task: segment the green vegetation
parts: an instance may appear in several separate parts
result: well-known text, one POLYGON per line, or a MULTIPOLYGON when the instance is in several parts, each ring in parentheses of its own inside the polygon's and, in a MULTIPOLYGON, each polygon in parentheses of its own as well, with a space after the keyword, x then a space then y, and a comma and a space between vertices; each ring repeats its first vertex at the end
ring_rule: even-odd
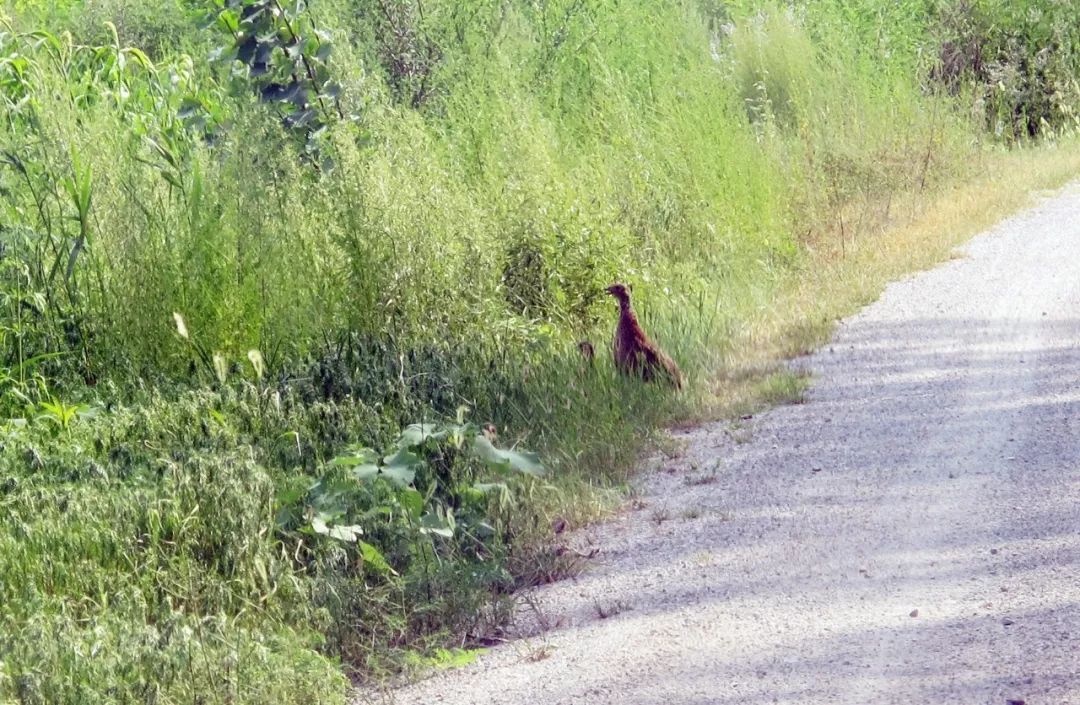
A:
POLYGON ((941 257, 964 233, 1022 203, 1026 190, 1060 183, 1080 169, 1070 135, 1080 120, 1080 31, 1073 3, 1050 0, 762 1, 439 0, 9 0, 0 11, 0 629, 0 703, 343 703, 349 677, 464 661, 509 614, 512 590, 574 569, 553 545, 552 519, 575 526, 609 509, 643 445, 665 423, 800 398, 805 380, 775 369, 776 358, 815 345, 835 317, 870 298, 887 277, 941 257), (688 392, 678 395, 617 376, 605 354, 588 366, 575 346, 584 337, 604 349, 615 314, 602 289, 617 279, 631 282, 645 325, 686 372, 688 392))

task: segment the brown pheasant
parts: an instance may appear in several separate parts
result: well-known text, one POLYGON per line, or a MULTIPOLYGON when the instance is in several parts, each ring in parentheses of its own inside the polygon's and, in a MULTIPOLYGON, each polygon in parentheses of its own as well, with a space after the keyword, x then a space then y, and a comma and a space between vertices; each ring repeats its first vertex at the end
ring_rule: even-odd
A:
POLYGON ((616 283, 605 290, 619 302, 620 315, 615 332, 613 345, 614 361, 617 368, 625 374, 639 376, 646 381, 661 380, 679 390, 682 386, 682 375, 674 360, 657 347, 643 331, 631 306, 629 290, 622 283, 616 283))

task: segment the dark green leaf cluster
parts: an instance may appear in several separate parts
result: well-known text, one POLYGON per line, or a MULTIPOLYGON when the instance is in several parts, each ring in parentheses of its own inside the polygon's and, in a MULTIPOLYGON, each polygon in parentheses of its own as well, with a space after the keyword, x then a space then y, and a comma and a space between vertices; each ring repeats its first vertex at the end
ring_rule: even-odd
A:
POLYGON ((966 87, 975 89, 982 99, 988 128, 1004 140, 1015 141, 1075 128, 1080 122, 1077 106, 1080 101, 1080 28, 1076 3, 1039 0, 1025 0, 1018 2, 1000 2, 996 0, 958 0, 940 4, 937 10, 940 35, 937 60, 931 71, 931 78, 955 94, 966 87))
MULTIPOLYGON (((214 0, 206 25, 218 28, 230 42, 212 51, 211 58, 229 66, 238 80, 249 82, 261 101, 274 106, 286 128, 304 136, 304 153, 313 158, 319 156, 322 136, 330 123, 345 116, 340 103, 341 83, 332 80, 328 63, 333 47, 331 34, 317 28, 307 12, 304 0, 285 2, 281 0, 214 0)), ((324 154, 321 167, 327 170, 332 164, 324 154)))
MULTIPOLYGON (((330 472, 308 489, 306 496, 292 495, 277 514, 281 530, 324 535, 356 546, 362 560, 367 561, 374 572, 384 576, 410 570, 409 562, 392 566, 377 546, 359 538, 365 535, 403 534, 413 546, 400 556, 425 558, 429 549, 434 555, 445 551, 447 545, 436 541, 466 538, 465 546, 482 546, 496 535, 493 517, 489 516, 490 498, 495 497, 502 512, 513 505, 512 492, 508 482, 514 474, 541 477, 545 471, 536 453, 496 447, 488 436, 492 433, 464 420, 460 411, 457 423, 425 423, 408 425, 401 433, 392 452, 384 456, 365 446, 356 446, 329 462, 331 467, 345 469, 345 474, 330 472), (477 463, 494 476, 486 479, 477 474, 477 463)), ((473 556, 479 557, 498 548, 490 546, 473 556)))

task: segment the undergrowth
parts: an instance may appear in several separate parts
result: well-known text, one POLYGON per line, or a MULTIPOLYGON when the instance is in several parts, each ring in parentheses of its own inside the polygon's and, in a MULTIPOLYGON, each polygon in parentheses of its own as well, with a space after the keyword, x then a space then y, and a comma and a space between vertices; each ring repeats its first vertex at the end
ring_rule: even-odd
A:
POLYGON ((800 399, 806 381, 777 369, 776 361, 819 345, 834 319, 873 297, 887 278, 942 258, 965 234, 1022 204, 1027 190, 1060 184, 1075 173, 1080 35, 1065 3, 956 0, 774 2, 671 0, 632 3, 373 0, 144 0, 85 3, 15 0, 0 10, 0 406, 0 703, 343 702, 348 680, 449 660, 499 634, 517 589, 578 570, 555 534, 609 511, 641 451, 663 425, 800 399), (616 374, 605 351, 616 311, 602 290, 617 279, 630 283, 645 327, 681 365, 689 383, 679 396, 616 374), (583 338, 601 352, 591 364, 577 352, 583 338))

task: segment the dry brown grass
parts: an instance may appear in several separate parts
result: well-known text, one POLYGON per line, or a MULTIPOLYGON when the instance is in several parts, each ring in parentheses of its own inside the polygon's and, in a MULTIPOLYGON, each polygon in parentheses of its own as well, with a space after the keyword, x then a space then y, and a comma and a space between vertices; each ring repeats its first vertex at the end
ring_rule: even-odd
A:
POLYGON ((835 323, 876 299, 887 283, 912 272, 925 269, 956 256, 955 247, 1080 175, 1080 140, 1024 149, 985 153, 972 171, 983 175, 933 192, 912 193, 875 202, 849 204, 830 227, 805 244, 809 253, 807 265, 792 277, 772 305, 745 323, 731 352, 714 371, 695 420, 738 416, 769 405, 798 401, 803 387, 784 370, 783 361, 810 352, 827 341, 835 323))

